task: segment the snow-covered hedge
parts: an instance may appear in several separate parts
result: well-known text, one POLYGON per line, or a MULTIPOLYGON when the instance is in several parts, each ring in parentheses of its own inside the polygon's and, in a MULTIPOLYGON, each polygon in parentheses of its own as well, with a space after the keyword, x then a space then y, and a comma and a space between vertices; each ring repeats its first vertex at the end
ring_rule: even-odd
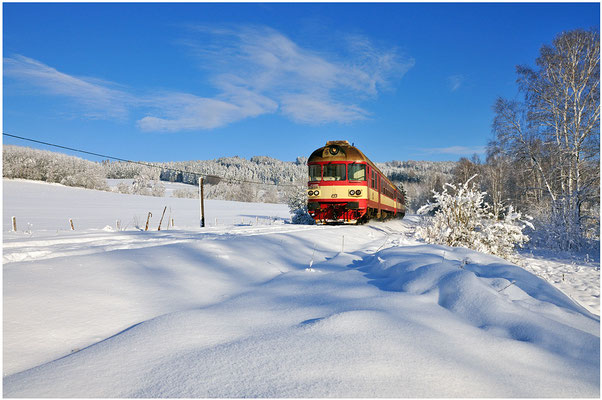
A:
POLYGON ((459 185, 445 183, 442 192, 433 191, 434 202, 429 202, 418 210, 419 214, 435 214, 431 216, 425 216, 423 224, 417 228, 417 235, 429 243, 434 243, 457 247, 467 247, 478 251, 492 254, 510 260, 514 260, 514 249, 516 245, 521 246, 529 240, 528 236, 523 233, 523 229, 528 226, 533 229, 533 225, 528 221, 530 217, 524 217, 511 206, 507 207, 502 217, 494 215, 491 211, 491 207, 484 199, 487 193, 479 191, 470 182, 476 175, 459 185))

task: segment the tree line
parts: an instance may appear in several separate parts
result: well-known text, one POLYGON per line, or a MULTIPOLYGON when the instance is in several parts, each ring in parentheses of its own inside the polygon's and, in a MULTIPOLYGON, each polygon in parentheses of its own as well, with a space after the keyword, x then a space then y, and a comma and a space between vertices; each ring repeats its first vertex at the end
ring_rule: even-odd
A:
MULTIPOLYGON (((95 162, 55 152, 11 145, 3 145, 3 177, 45 181, 100 190, 111 190, 119 193, 155 196, 165 196, 165 182, 177 182, 191 185, 173 191, 171 196, 185 198, 198 198, 198 174, 220 177, 224 179, 206 178, 205 195, 207 199, 276 203, 287 203, 295 191, 305 192, 307 181, 307 157, 298 157, 294 162, 287 162, 264 156, 255 156, 248 159, 237 157, 224 157, 212 160, 202 160, 140 164, 109 160, 95 162), (123 180, 114 186, 107 185, 107 179, 123 180)), ((407 161, 392 161, 376 164, 393 182, 406 190, 410 210, 417 210, 431 194, 431 190, 450 180, 455 162, 407 161)))

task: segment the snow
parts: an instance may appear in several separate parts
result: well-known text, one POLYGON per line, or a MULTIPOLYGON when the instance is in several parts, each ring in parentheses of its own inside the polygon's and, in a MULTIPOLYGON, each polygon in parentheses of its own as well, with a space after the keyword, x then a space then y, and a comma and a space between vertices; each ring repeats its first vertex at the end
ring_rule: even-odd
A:
MULTIPOLYGON (((164 231, 167 226, 167 221, 173 218, 176 228, 197 228, 200 223, 199 200, 118 194, 114 193, 33 181, 3 179, 4 199, 11 207, 4 206, 3 227, 11 227, 11 216, 16 216, 18 230, 35 232, 70 230, 69 219, 73 219, 75 230, 90 229, 101 229, 107 226, 117 229, 116 223, 119 219, 121 229, 145 228, 148 212, 152 213, 149 229, 156 230, 164 208, 168 207, 162 225, 164 231)), ((239 224, 259 223, 268 225, 290 219, 288 206, 280 204, 261 204, 205 200, 205 226, 219 226, 239 224)))
MULTIPOLYGON (((4 374, 4 397, 600 397, 600 318, 586 309, 596 307, 562 291, 525 269, 496 257, 465 249, 425 244, 414 239, 413 230, 417 218, 358 226, 306 226, 283 223, 288 214, 287 206, 214 201, 205 203, 209 219, 220 218, 225 223, 199 230, 197 200, 133 196, 22 181, 4 180, 3 206, 4 374), (147 211, 153 211, 153 230, 114 230, 115 220, 145 219, 147 211), (171 208, 178 229, 156 231, 160 213, 166 205, 171 208), (9 233, 12 215, 23 228, 9 233), (77 230, 71 231, 66 222, 73 217, 77 230)), ((575 276, 598 276, 582 283, 593 294, 599 291, 599 263, 591 263, 575 276)), ((553 262, 533 256, 541 273, 553 262)), ((562 290, 577 291, 577 283, 562 290)))
POLYGON ((588 253, 584 256, 576 257, 569 255, 563 255, 544 250, 529 251, 523 251, 521 257, 522 259, 521 264, 526 270, 538 276, 551 283, 574 300, 596 315, 600 315, 600 271, 599 254, 591 258, 588 253))

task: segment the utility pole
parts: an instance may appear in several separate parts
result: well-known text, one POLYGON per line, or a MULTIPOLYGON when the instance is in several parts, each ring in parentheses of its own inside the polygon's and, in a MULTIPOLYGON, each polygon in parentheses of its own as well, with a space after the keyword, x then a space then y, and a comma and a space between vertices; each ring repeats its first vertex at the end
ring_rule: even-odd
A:
POLYGON ((199 181, 199 190, 200 210, 200 227, 203 228, 205 227, 204 205, 204 193, 203 182, 204 178, 200 176, 199 181))

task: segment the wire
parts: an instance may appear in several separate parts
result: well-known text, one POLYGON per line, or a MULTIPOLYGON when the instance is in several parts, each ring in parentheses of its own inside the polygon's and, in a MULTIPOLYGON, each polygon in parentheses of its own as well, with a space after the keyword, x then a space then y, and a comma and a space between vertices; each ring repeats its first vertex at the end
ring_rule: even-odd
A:
POLYGON ((3 132, 3 136, 6 136, 22 140, 41 144, 49 146, 68 150, 81 153, 114 160, 128 163, 141 165, 153 168, 181 173, 191 174, 198 177, 211 178, 219 181, 223 181, 231 183, 244 183, 264 185, 282 186, 291 187, 298 187, 301 185, 264 182, 260 182, 221 177, 216 175, 204 174, 196 172, 177 169, 175 168, 165 167, 145 162, 129 160, 117 157, 102 154, 83 150, 65 146, 42 141, 15 135, 3 132))

